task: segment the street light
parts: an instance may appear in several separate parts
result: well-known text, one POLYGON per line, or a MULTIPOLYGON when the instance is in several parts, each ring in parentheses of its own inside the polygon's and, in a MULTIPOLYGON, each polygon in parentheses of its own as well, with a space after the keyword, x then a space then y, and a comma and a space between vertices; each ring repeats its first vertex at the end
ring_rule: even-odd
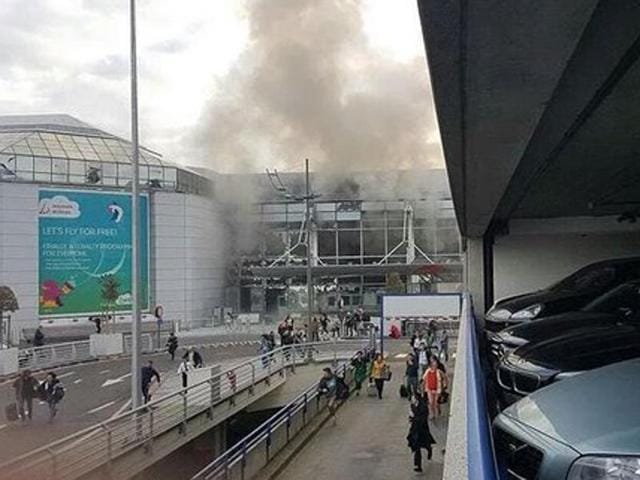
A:
POLYGON ((141 324, 139 298, 139 200, 139 151, 138 118, 137 66, 136 45, 136 33, 135 0, 130 0, 130 65, 131 87, 131 126, 132 148, 132 161, 131 204, 132 208, 131 221, 131 244, 132 265, 131 269, 132 275, 131 283, 132 291, 132 308, 131 312, 132 332, 131 387, 132 410, 142 405, 141 384, 141 324))

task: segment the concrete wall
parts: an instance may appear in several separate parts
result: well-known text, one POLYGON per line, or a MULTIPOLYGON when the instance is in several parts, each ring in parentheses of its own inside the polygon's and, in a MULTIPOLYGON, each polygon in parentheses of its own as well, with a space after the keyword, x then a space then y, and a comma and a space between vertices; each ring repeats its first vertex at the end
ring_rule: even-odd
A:
POLYGON ((38 190, 36 185, 0 183, 0 285, 6 285, 12 288, 17 297, 20 309, 11 315, 12 339, 16 340, 20 328, 29 328, 37 326, 38 322, 37 310, 38 306, 38 224, 37 220, 38 190))
MULTIPOLYGON (((166 320, 178 320, 182 328, 190 328, 207 324, 210 320, 212 308, 223 303, 226 278, 225 231, 222 208, 213 200, 199 196, 176 193, 157 192, 151 195, 150 241, 151 291, 152 305, 160 303, 164 306, 166 320)), ((20 310, 12 315, 12 327, 15 331, 14 338, 22 328, 34 328, 38 323, 38 219, 37 215, 38 185, 0 183, 0 284, 12 287, 18 298, 20 310)))
POLYGON ((176 193, 155 193, 152 199, 151 218, 152 232, 152 277, 156 279, 152 291, 155 302, 164 305, 165 319, 178 321, 182 328, 189 328, 210 324, 213 307, 222 305, 224 300, 224 289, 226 280, 225 255, 226 248, 223 215, 220 205, 207 198, 176 193))
POLYGON ((596 261, 628 256, 640 255, 640 228, 634 224, 620 224, 613 218, 584 219, 569 218, 547 220, 514 222, 510 227, 510 235, 497 237, 494 246, 494 282, 496 299, 545 287, 584 266, 596 261))

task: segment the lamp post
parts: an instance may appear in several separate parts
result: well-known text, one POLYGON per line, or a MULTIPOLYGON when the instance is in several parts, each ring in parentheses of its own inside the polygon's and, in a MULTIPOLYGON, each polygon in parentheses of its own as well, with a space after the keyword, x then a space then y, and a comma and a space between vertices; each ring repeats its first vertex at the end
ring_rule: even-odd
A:
POLYGON ((130 65, 131 87, 131 126, 132 148, 132 167, 131 200, 132 211, 131 216, 131 260, 132 264, 131 271, 132 306, 131 313, 132 336, 131 379, 131 397, 133 410, 142 404, 141 385, 141 350, 140 346, 141 340, 141 324, 139 298, 139 199, 139 152, 138 119, 137 65, 136 44, 136 31, 135 0, 130 0, 130 65))
POLYGON ((305 193, 306 221, 307 254, 306 277, 307 291, 308 297, 307 301, 308 305, 308 316, 307 320, 310 329, 311 326, 311 320, 313 312, 314 302, 314 297, 312 271, 311 233, 311 202, 315 197, 311 195, 310 191, 309 168, 309 161, 308 157, 305 161, 305 193))

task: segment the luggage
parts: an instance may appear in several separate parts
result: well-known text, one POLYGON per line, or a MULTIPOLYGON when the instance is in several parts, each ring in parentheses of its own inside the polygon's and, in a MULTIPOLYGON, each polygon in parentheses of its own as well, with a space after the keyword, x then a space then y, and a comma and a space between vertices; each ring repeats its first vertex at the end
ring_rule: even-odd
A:
POLYGON ((19 417, 18 415, 18 411, 16 403, 9 403, 5 408, 5 416, 6 420, 12 422, 17 421, 19 417))
POLYGON ((406 386, 407 385, 402 384, 400 387, 399 392, 400 397, 403 398, 408 398, 409 396, 409 392, 406 386))
POLYGON ((369 383, 367 387, 367 396, 372 397, 377 397, 377 391, 376 387, 374 383, 369 383))

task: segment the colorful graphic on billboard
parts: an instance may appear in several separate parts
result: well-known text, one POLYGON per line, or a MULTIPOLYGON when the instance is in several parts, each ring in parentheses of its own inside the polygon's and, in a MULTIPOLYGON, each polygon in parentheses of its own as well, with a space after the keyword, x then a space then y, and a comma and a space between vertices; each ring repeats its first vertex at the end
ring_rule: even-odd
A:
MULTIPOLYGON (((125 193, 80 191, 75 190, 41 189, 39 193, 39 310, 40 316, 64 316, 124 312, 131 311, 131 196, 125 193)), ((140 234, 141 308, 146 311, 149 307, 149 274, 148 197, 144 195, 140 199, 140 234)))

